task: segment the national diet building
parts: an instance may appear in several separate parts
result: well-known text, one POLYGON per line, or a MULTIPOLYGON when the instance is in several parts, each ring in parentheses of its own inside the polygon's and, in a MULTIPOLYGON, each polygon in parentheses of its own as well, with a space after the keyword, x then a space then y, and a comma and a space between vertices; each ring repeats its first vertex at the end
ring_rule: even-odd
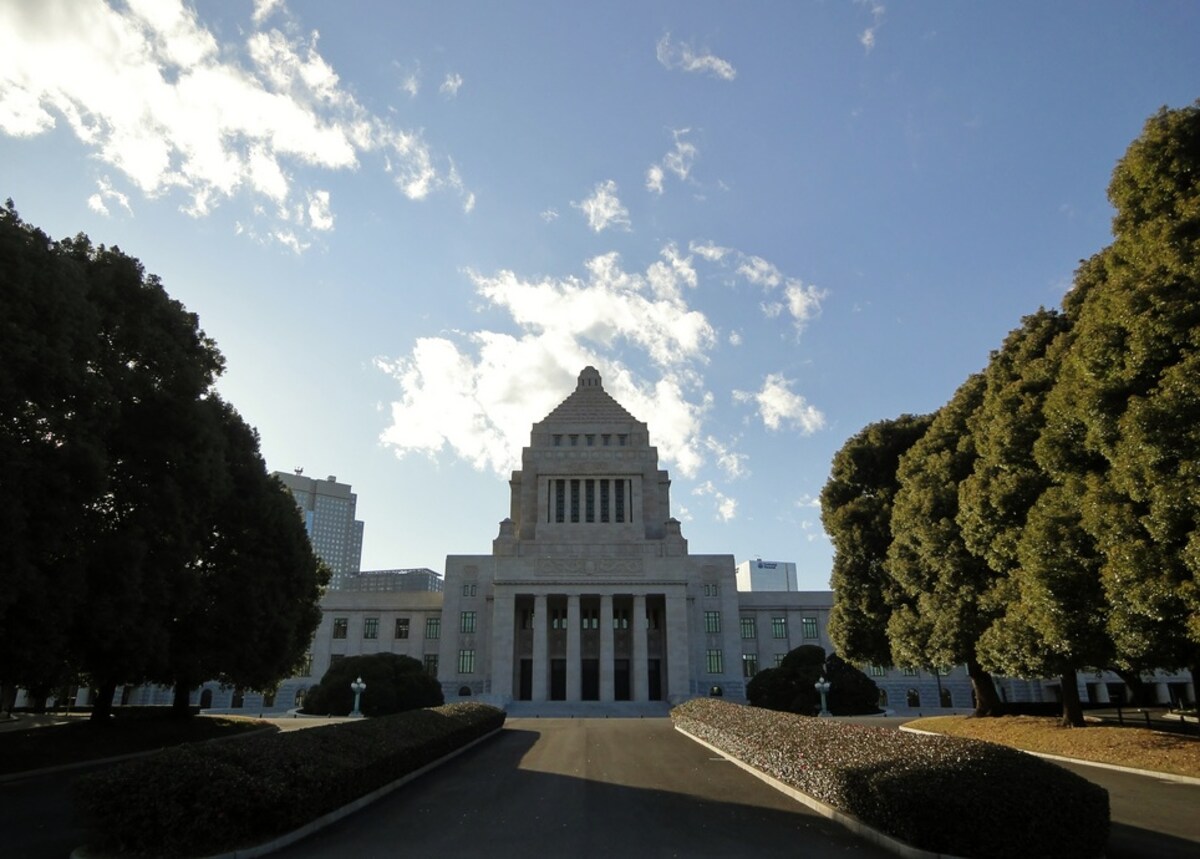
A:
POLYGON ((740 699, 744 690, 735 563, 732 555, 690 555, 678 521, 670 516, 670 478, 660 466, 646 426, 605 392, 599 371, 587 366, 579 375, 576 390, 532 428, 529 445, 522 450, 522 469, 511 473, 509 515, 501 521, 490 555, 449 555, 446 561, 438 671, 448 701, 469 694, 503 705, 513 701, 680 701, 720 686, 722 694, 740 699))

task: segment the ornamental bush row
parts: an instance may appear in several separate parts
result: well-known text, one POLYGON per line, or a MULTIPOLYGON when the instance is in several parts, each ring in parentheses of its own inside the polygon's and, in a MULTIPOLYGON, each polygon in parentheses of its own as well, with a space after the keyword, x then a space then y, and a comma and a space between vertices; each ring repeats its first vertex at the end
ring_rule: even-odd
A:
POLYGON ((432 762, 503 726, 505 711, 478 703, 457 703, 441 707, 282 733, 257 735, 231 742, 187 744, 76 780, 75 800, 93 851, 134 856, 178 857, 208 855, 264 842, 302 826, 432 762))
POLYGON ((1107 791, 1055 764, 1003 746, 961 738, 922 735, 844 724, 706 699, 695 699, 671 710, 676 726, 784 783, 903 842, 933 852, 974 859, 1021 856, 1096 858, 1104 854, 1110 823, 1107 791))

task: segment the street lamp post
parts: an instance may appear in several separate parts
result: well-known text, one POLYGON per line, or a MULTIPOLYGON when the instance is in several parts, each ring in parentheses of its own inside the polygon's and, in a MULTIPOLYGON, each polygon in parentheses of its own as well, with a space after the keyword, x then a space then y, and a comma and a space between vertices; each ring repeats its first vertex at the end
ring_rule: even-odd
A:
POLYGON ((821 695, 821 708, 818 717, 830 717, 831 714, 827 707, 827 695, 831 684, 822 675, 821 679, 814 684, 814 688, 821 695))
POLYGON ((361 718, 363 714, 360 711, 360 701, 362 693, 367 686, 360 676, 355 681, 349 684, 355 696, 353 709, 349 715, 353 717, 361 718))

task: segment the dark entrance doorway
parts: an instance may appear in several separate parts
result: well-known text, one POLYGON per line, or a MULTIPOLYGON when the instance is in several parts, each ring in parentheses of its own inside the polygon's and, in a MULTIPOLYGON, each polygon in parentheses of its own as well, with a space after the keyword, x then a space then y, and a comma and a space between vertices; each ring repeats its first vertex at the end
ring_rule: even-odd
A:
POLYGON ((212 707, 213 693, 211 689, 206 688, 201 691, 199 706, 200 709, 207 709, 212 707))
POLYGON ((630 690, 630 664, 628 659, 616 659, 614 662, 614 699, 620 701, 627 701, 631 699, 630 690))
POLYGON ((583 700, 594 701, 599 700, 599 659, 583 659, 581 663, 581 696, 583 700))
POLYGON ((649 700, 657 701, 662 699, 661 680, 661 659, 648 659, 648 684, 649 688, 648 693, 649 700))
POLYGON ((566 700, 566 659, 555 658, 551 660, 550 683, 550 700, 566 700))
POLYGON ((532 659, 521 659, 519 669, 518 700, 532 700, 532 659))

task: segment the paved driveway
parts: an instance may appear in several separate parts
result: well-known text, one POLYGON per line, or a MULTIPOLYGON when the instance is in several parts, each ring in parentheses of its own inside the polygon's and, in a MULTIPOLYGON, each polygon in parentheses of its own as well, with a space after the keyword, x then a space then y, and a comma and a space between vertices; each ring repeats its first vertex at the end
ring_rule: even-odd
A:
POLYGON ((865 843, 675 731, 668 719, 510 719, 501 735, 352 816, 275 855, 283 857, 385 856, 494 857, 568 856, 573 857, 806 857, 881 857, 891 855, 865 843))

